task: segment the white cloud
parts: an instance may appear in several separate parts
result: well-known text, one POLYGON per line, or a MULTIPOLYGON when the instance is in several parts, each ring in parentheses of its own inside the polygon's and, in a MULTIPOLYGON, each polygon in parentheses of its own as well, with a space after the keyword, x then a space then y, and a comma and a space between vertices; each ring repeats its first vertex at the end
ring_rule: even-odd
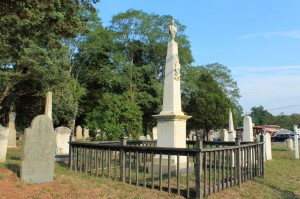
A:
POLYGON ((296 39, 300 39, 300 30, 294 30, 296 31, 279 32, 271 32, 259 33, 249 34, 238 37, 239 40, 250 39, 250 38, 261 37, 287 37, 296 39))

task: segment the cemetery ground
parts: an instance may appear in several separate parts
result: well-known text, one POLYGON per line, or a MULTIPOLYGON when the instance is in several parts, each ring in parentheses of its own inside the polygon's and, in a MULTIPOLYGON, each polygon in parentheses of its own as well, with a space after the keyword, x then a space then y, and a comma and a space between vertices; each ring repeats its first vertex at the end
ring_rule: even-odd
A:
MULTIPOLYGON (((0 164, 0 198, 77 198, 136 198, 182 198, 173 194, 131 185, 103 178, 97 178, 88 174, 81 174, 70 171, 66 163, 56 163, 54 179, 53 183, 35 184, 30 184, 21 182, 19 177, 22 149, 22 145, 18 142, 18 148, 8 150, 7 158, 6 162, 0 164)), ((208 197, 214 199, 221 198, 225 199, 244 198, 300 198, 300 160, 294 160, 294 151, 287 151, 285 146, 272 146, 273 160, 265 162, 265 178, 258 178, 242 183, 241 188, 233 187, 216 193, 208 197)))

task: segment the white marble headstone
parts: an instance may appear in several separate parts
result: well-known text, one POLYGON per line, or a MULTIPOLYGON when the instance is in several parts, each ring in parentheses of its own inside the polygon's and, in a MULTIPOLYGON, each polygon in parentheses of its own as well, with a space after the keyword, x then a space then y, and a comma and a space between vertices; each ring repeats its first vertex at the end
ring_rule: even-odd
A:
POLYGON ((157 127, 153 127, 152 130, 152 136, 153 140, 157 140, 157 127))
POLYGON ((271 138, 269 133, 266 133, 264 137, 265 138, 264 142, 265 140, 265 148, 266 160, 272 160, 272 151, 271 142, 271 138))
POLYGON ((75 137, 76 135, 76 140, 81 139, 82 139, 83 135, 82 137, 82 127, 78 125, 76 128, 76 133, 75 137))
POLYGON ((59 155, 69 154, 69 141, 71 133, 71 129, 70 129, 66 127, 58 127, 55 129, 56 133, 56 154, 59 155))
POLYGON ((250 116, 246 116, 244 117, 243 132, 243 141, 253 142, 254 141, 253 138, 253 129, 252 118, 250 116))

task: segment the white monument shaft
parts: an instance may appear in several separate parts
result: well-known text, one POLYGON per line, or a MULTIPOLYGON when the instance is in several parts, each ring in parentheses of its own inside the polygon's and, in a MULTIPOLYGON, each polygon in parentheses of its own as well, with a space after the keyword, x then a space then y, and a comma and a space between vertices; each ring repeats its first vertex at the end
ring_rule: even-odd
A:
POLYGON ((163 108, 160 114, 161 115, 168 115, 172 114, 179 115, 184 115, 184 114, 181 110, 181 103, 180 82, 180 65, 178 55, 178 44, 173 40, 168 43, 168 48, 166 60, 165 73, 164 89, 163 104, 163 108))
POLYGON ((184 115, 181 109, 181 101, 180 78, 180 66, 178 54, 178 44, 174 40, 176 33, 177 29, 174 25, 174 19, 171 24, 169 29, 172 40, 168 44, 167 55, 166 59, 165 72, 164 91, 163 100, 163 106, 162 110, 159 115, 153 115, 157 120, 157 146, 161 147, 186 148, 186 120, 190 118, 191 116, 184 115))

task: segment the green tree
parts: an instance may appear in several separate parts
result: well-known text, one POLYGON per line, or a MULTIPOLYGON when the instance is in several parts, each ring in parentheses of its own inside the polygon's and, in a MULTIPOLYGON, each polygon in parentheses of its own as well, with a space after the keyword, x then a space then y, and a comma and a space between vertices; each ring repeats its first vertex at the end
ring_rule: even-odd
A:
MULTIPOLYGON (((142 113, 144 134, 152 128, 155 121, 152 116, 160 111, 162 99, 162 83, 166 52, 167 48, 167 43, 170 39, 168 32, 168 27, 172 17, 170 16, 161 16, 153 14, 148 14, 141 11, 133 10, 128 10, 127 12, 118 14, 113 17, 110 25, 106 30, 99 24, 94 26, 80 45, 79 44, 78 52, 75 56, 75 66, 74 71, 81 85, 85 87, 87 92, 83 99, 80 110, 81 116, 77 122, 83 121, 86 114, 93 111, 93 107, 98 106, 100 98, 107 93, 121 95, 128 92, 131 102, 139 106, 142 113)), ((179 29, 178 38, 179 48, 182 53, 182 63, 188 64, 192 62, 192 58, 189 43, 186 36, 183 33, 185 27, 178 23, 179 29)))
POLYGON ((198 74, 194 87, 190 92, 189 95, 186 99, 187 101, 185 104, 184 110, 188 113, 187 114, 192 116, 192 118, 188 120, 188 129, 192 130, 196 130, 203 129, 206 133, 213 129, 217 129, 226 127, 228 122, 228 115, 229 109, 232 105, 230 100, 223 91, 221 87, 218 82, 214 80, 211 74, 207 73, 198 74))
POLYGON ((100 134, 100 140, 118 140, 122 132, 125 131, 127 135, 129 135, 136 140, 142 131, 142 113, 137 105, 130 100, 130 96, 127 94, 120 95, 107 93, 103 95, 103 97, 100 101, 99 105, 93 109, 93 111, 87 114, 86 121, 87 126, 93 131, 98 131, 100 134))
MULTIPOLYGON (((114 41, 118 51, 118 58, 123 57, 115 62, 122 67, 123 76, 126 79, 123 85, 127 86, 126 90, 129 91, 132 100, 138 104, 143 112, 143 117, 144 135, 153 126, 154 120, 152 115, 159 112, 162 100, 162 82, 164 78, 164 71, 167 46, 166 45, 170 38, 168 31, 169 24, 171 23, 172 17, 168 15, 161 16, 154 14, 150 14, 140 11, 131 9, 124 13, 121 13, 113 17, 109 29, 115 33, 116 37, 114 41)), ((178 29, 176 40, 178 42, 180 54, 180 62, 183 67, 190 64, 193 60, 190 49, 190 44, 187 37, 184 33, 185 27, 176 20, 176 25, 178 29)))
POLYGON ((7 107, 14 103, 18 112, 18 117, 23 114, 22 121, 29 121, 34 116, 43 112, 43 102, 47 91, 54 91, 54 119, 57 124, 69 119, 75 115, 78 101, 83 91, 73 78, 71 74, 72 60, 72 52, 66 41, 76 38, 78 34, 83 33, 87 22, 84 14, 93 10, 92 4, 98 1, 86 0, 77 1, 67 0, 53 0, 49 1, 27 0, 15 1, 5 0, 1 3, 13 4, 9 10, 1 16, 0 25, 1 26, 0 35, 0 103, 7 111, 7 107), (25 109, 29 114, 24 114, 25 109), (71 107, 69 103, 73 104, 71 107))
POLYGON ((293 125, 295 124, 294 121, 293 121, 291 116, 283 114, 284 113, 282 113, 278 115, 273 117, 273 124, 279 125, 281 128, 290 129, 288 130, 293 130, 293 125))
POLYGON ((256 107, 252 107, 251 109, 251 113, 250 115, 252 118, 253 123, 255 123, 255 125, 263 125, 272 124, 273 120, 273 115, 266 110, 264 110, 264 107, 260 105, 261 106, 256 107))
MULTIPOLYGON (((238 103, 238 99, 240 98, 239 89, 236 82, 232 79, 231 72, 226 66, 216 63, 214 64, 210 64, 203 66, 188 66, 183 68, 182 73, 182 98, 183 108, 188 106, 189 99, 192 93, 198 92, 199 88, 198 82, 200 74, 210 74, 213 79, 217 82, 220 88, 225 95, 231 102, 229 107, 226 108, 232 108, 234 120, 236 125, 242 121, 241 115, 242 111, 242 107, 238 103)), ((198 114, 202 114, 200 111, 198 114)), ((228 111, 225 112, 228 113, 228 111)))

